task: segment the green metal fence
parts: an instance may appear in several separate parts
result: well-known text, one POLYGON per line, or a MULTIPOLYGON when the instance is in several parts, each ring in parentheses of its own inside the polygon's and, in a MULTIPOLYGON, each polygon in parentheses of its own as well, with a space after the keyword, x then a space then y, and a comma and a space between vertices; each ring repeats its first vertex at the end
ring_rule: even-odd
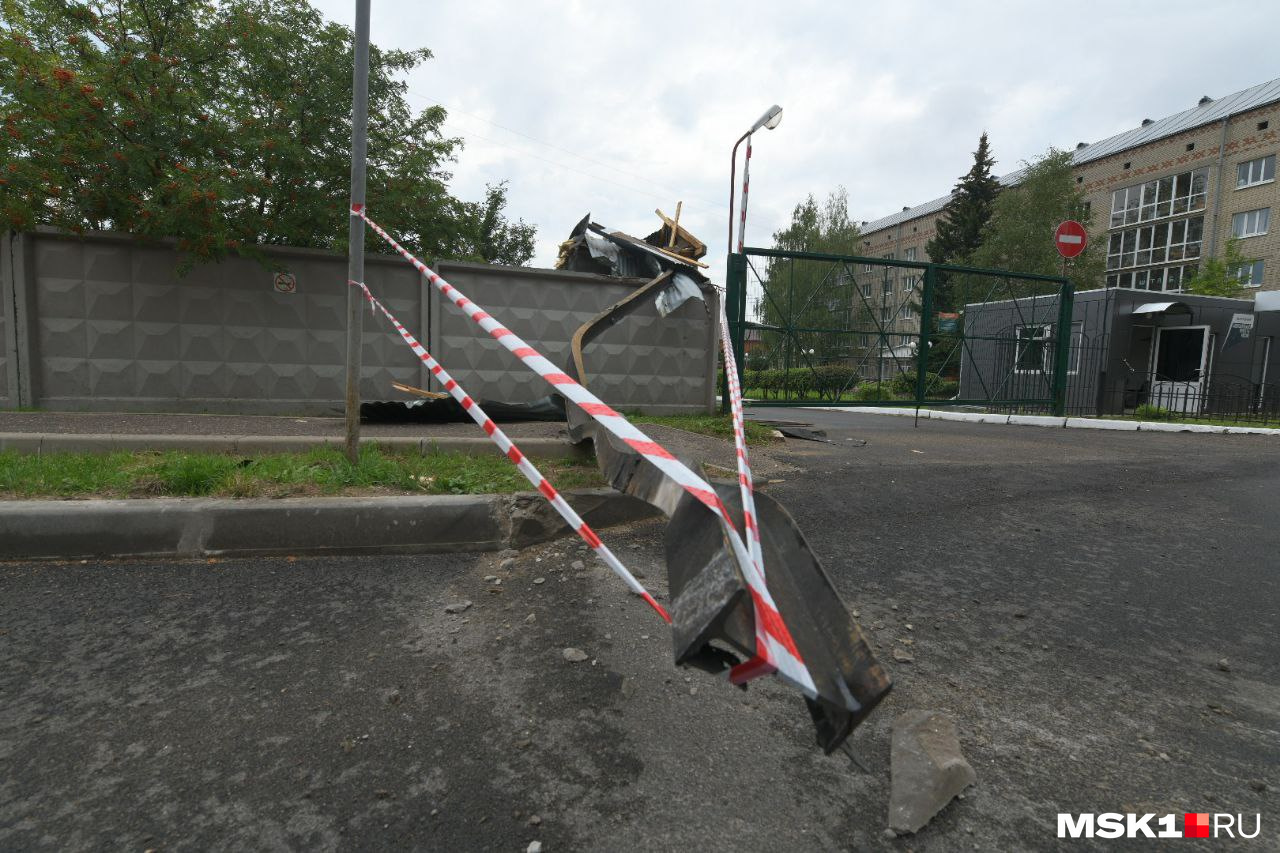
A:
POLYGON ((878 406, 968 406, 1060 414, 1064 412, 1071 351, 1072 286, 1066 278, 902 260, 750 248, 728 256, 726 304, 732 342, 749 406, 845 405, 878 406))

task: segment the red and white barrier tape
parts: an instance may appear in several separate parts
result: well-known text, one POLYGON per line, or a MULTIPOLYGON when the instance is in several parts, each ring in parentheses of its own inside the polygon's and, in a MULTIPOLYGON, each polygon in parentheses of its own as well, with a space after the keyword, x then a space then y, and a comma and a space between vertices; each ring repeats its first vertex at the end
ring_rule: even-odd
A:
POLYGON ((757 622, 757 657, 739 666, 739 682, 775 671, 785 680, 809 695, 817 695, 814 682, 775 604, 762 575, 758 570, 727 509, 708 483, 518 336, 506 328, 418 259, 368 216, 362 205, 353 205, 350 214, 359 217, 427 278, 434 287, 526 365, 607 430, 625 443, 719 516, 727 539, 742 570, 752 596, 757 622))
POLYGON ((407 344, 443 386, 569 525, 595 552, 605 564, 652 607, 669 624, 671 619, 665 610, 626 568, 553 486, 483 410, 372 293, 364 283, 349 281, 350 285, 360 287, 373 308, 382 312, 407 344))
MULTIPOLYGON (((742 398, 738 372, 732 350, 726 313, 721 300, 720 321, 722 346, 732 418, 739 486, 748 553, 755 569, 761 578, 766 577, 763 561, 762 547, 754 501, 753 479, 746 445, 742 398)), ((731 683, 740 684, 767 672, 768 663, 758 656, 733 668, 729 676, 731 683)), ((757 621, 757 634, 762 628, 757 621)), ((762 639, 757 635, 758 646, 762 639)))

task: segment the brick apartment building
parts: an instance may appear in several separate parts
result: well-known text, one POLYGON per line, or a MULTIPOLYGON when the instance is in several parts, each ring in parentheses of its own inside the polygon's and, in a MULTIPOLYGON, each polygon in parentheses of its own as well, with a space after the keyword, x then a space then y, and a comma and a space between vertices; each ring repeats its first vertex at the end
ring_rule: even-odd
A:
MULTIPOLYGON (((1241 254, 1258 260, 1240 273, 1247 287, 1280 291, 1280 222, 1271 230, 1272 209, 1280 206, 1280 191, 1275 180, 1280 143, 1280 82, 1280 78, 1218 99, 1204 97, 1190 109, 1159 120, 1144 119, 1138 127, 1094 143, 1079 143, 1073 153, 1075 181, 1085 191, 1091 218, 1086 224, 1092 244, 1107 246, 1106 281, 1074 282, 1078 291, 1104 287, 1118 287, 1177 293, 1200 259, 1222 254, 1227 238, 1238 237, 1241 254)), ((935 224, 950 195, 862 224, 864 255, 926 261, 925 244, 934 237, 935 224)), ((1017 185, 1021 171, 1000 178, 1007 187, 1017 185)), ((913 298, 909 286, 892 288, 904 301, 913 298)))

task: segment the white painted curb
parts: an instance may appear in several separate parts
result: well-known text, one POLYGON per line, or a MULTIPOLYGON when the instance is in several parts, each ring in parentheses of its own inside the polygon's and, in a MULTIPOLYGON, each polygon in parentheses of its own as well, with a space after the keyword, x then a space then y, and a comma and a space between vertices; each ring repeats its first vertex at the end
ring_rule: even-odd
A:
POLYGON ((920 419, 978 423, 999 423, 1013 425, 1117 431, 1131 431, 1185 433, 1240 434, 1280 436, 1280 429, 1273 428, 1173 423, 1124 420, 1108 420, 1092 418, 994 414, 923 409, 919 410, 894 407, 847 406, 814 406, 802 408, 811 410, 894 416, 916 417, 920 419))

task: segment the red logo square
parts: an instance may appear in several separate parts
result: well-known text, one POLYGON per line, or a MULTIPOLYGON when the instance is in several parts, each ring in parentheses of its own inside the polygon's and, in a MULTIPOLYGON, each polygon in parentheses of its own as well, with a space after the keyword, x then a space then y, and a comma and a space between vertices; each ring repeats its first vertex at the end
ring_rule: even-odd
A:
POLYGON ((1210 837, 1210 815, 1207 813, 1184 813, 1184 837, 1189 838, 1206 838, 1210 837))

